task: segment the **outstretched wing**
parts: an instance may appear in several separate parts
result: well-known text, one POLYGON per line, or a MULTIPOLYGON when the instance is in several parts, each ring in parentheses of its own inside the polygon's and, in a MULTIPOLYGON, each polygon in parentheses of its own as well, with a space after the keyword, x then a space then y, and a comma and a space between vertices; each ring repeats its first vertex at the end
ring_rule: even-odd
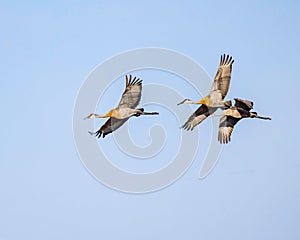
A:
POLYGON ((247 111, 251 111, 249 110, 253 109, 253 102, 248 100, 238 99, 240 98, 234 98, 235 102, 235 106, 239 108, 241 108, 247 111))
POLYGON ((128 76, 130 77, 126 76, 126 88, 119 103, 118 107, 121 108, 136 108, 139 103, 141 98, 142 84, 142 80, 138 78, 134 77, 133 79, 131 75, 128 76))
POLYGON ((229 116, 222 116, 220 120, 218 132, 218 139, 221 144, 226 144, 231 140, 231 136, 233 129, 235 125, 241 118, 236 118, 229 116))
POLYGON ((219 68, 214 79, 214 81, 211 89, 210 92, 216 91, 220 91, 222 96, 222 99, 224 99, 228 91, 230 83, 232 67, 232 65, 234 62, 234 61, 231 56, 227 55, 226 57, 224 53, 224 55, 221 55, 219 68))
POLYGON ((95 135, 99 138, 100 138, 102 134, 103 139, 106 135, 111 133, 121 127, 129 118, 122 119, 118 119, 111 117, 106 121, 104 125, 102 125, 100 129, 96 132, 95 131, 95 135))
POLYGON ((193 130, 195 126, 196 126, 199 124, 209 116, 217 110, 217 108, 209 108, 205 105, 201 105, 189 118, 186 123, 182 126, 183 129, 188 130, 193 130))

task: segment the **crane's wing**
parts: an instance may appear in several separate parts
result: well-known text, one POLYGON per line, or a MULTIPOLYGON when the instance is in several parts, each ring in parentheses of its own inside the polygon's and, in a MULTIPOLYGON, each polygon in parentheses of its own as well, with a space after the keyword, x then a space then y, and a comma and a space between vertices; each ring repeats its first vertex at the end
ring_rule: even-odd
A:
POLYGON ((105 122, 105 124, 101 126, 101 127, 97 132, 96 130, 95 135, 99 138, 100 138, 102 134, 103 139, 106 135, 111 133, 121 127, 129 118, 122 119, 118 119, 111 117, 105 122))
POLYGON ((247 111, 251 111, 249 110, 253 109, 253 102, 248 100, 238 99, 240 98, 234 98, 235 102, 235 106, 239 108, 241 108, 247 111))
POLYGON ((224 55, 221 55, 219 68, 214 79, 214 81, 211 89, 210 92, 216 91, 220 91, 222 96, 222 99, 224 99, 228 91, 230 83, 232 67, 232 65, 234 62, 234 61, 231 56, 227 55, 226 57, 224 53, 224 55))
POLYGON ((126 88, 119 103, 118 107, 121 108, 136 108, 139 103, 141 98, 142 84, 142 80, 138 78, 134 77, 133 79, 131 75, 128 76, 130 77, 126 76, 126 88))
POLYGON ((189 118, 186 123, 182 126, 183 129, 188 130, 193 130, 195 126, 196 126, 199 124, 209 116, 217 110, 217 108, 209 108, 205 105, 201 105, 189 118))
POLYGON ((233 129, 235 125, 241 118, 235 118, 231 116, 224 116, 220 118, 220 120, 218 132, 218 139, 221 144, 226 144, 231 140, 231 136, 233 129))

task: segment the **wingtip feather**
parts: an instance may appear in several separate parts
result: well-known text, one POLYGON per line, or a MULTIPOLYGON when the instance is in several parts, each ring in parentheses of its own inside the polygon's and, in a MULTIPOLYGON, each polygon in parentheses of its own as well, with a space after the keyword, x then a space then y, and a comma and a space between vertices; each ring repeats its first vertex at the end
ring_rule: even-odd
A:
POLYGON ((234 60, 232 56, 228 54, 226 55, 227 54, 222 54, 220 60, 220 65, 232 65, 234 62, 234 60))

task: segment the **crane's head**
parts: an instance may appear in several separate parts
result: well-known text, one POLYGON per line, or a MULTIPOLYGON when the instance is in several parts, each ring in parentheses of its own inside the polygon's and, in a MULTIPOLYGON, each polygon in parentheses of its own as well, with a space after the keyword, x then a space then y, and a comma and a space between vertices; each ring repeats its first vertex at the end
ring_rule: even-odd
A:
POLYGON ((189 99, 184 99, 183 101, 177 104, 178 105, 191 103, 193 102, 189 99))
POLYGON ((97 117, 100 116, 94 113, 92 113, 90 114, 86 117, 85 116, 84 120, 88 119, 92 119, 97 117))

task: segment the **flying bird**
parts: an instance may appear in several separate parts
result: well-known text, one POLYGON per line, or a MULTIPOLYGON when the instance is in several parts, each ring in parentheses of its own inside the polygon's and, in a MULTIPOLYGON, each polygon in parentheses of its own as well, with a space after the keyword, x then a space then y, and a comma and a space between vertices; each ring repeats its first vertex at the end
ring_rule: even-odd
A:
POLYGON ((189 99, 186 99, 176 105, 185 104, 183 103, 190 104, 202 104, 188 119, 182 128, 186 130, 193 130, 195 126, 199 124, 209 116, 212 114, 219 108, 223 109, 223 110, 231 107, 231 102, 229 99, 228 101, 224 100, 229 88, 230 82, 231 77, 232 65, 234 61, 231 56, 223 54, 225 55, 221 55, 219 67, 213 82, 212 86, 208 95, 197 102, 194 102, 189 99))
POLYGON ((244 118, 256 118, 266 120, 271 120, 271 118, 269 117, 265 117, 259 116, 256 112, 252 112, 249 110, 253 109, 253 102, 248 100, 244 100, 236 98, 234 98, 235 102, 235 105, 228 109, 224 111, 220 120, 218 134, 218 139, 221 144, 227 144, 231 139, 231 135, 234 127, 237 123, 239 121, 244 118))
POLYGON ((158 115, 158 112, 145 112, 143 108, 136 108, 139 103, 141 98, 142 84, 142 80, 138 78, 134 77, 133 79, 131 75, 128 76, 130 77, 126 76, 126 86, 125 90, 117 107, 111 110, 105 115, 100 115, 93 113, 89 114, 85 119, 98 118, 109 118, 105 123, 105 124, 101 126, 99 130, 93 133, 89 132, 92 135, 94 135, 99 138, 103 135, 103 139, 107 134, 111 133, 121 127, 129 118, 133 116, 138 117, 142 115, 158 115))

